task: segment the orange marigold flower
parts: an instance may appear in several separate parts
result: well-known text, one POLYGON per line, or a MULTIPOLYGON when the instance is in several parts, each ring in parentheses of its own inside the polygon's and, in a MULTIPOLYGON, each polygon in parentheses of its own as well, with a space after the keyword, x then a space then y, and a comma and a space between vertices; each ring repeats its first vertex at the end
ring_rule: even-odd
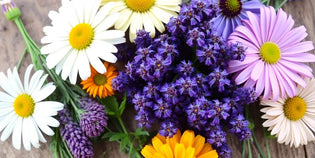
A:
POLYGON ((86 90, 87 93, 95 98, 97 96, 99 96, 101 98, 114 95, 114 91, 112 88, 112 82, 111 82, 116 76, 117 78, 118 73, 116 72, 116 68, 108 63, 109 62, 104 62, 104 66, 105 66, 107 71, 103 74, 98 73, 92 66, 91 69, 91 75, 88 79, 80 81, 83 86, 82 90, 86 90))
POLYGON ((205 139, 203 136, 199 135, 195 136, 194 132, 191 130, 186 130, 181 136, 181 132, 178 130, 176 134, 171 138, 168 137, 164 137, 159 134, 156 135, 152 140, 152 145, 147 145, 142 149, 141 154, 146 158, 216 158, 218 157, 218 153, 213 149, 209 143, 205 143, 205 139))

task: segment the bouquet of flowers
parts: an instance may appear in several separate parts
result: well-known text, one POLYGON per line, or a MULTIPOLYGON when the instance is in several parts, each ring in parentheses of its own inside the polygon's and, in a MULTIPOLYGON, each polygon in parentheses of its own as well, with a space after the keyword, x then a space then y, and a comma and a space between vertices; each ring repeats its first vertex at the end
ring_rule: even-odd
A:
POLYGON ((257 105, 262 113, 261 118, 265 121, 261 124, 266 129, 264 134, 276 138, 277 142, 296 147, 304 145, 315 139, 314 82, 312 68, 304 63, 315 62, 315 55, 308 52, 314 49, 313 42, 304 40, 307 36, 305 26, 294 27, 294 19, 281 9, 286 1, 232 0, 193 0, 189 1, 171 0, 63 0, 58 11, 49 11, 50 25, 43 28, 44 35, 41 40, 42 48, 35 43, 27 32, 21 19, 21 12, 16 4, 10 0, 2 0, 0 4, 7 19, 14 22, 19 30, 26 44, 26 50, 17 66, 0 75, 0 120, 1 141, 7 140, 11 135, 13 148, 29 150, 33 147, 38 148, 41 142, 47 143, 43 133, 50 136, 50 144, 54 157, 64 157, 85 158, 94 157, 93 142, 101 140, 107 142, 114 141, 119 143, 121 151, 128 153, 128 157, 168 157, 172 158, 197 157, 232 157, 233 153, 228 142, 228 135, 235 135, 243 144, 242 156, 252 156, 250 142, 253 141, 260 157, 266 157, 255 137, 253 120, 250 114, 250 107, 257 105), (23 80, 19 76, 19 68, 25 53, 30 53, 32 63, 26 69, 23 80), (125 127, 131 123, 125 119, 126 115, 136 123, 135 127, 125 127))

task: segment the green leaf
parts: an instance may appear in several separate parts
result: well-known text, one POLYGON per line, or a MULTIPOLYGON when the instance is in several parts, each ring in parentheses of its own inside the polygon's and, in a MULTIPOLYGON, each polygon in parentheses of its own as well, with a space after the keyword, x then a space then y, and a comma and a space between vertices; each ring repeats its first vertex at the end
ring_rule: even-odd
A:
POLYGON ((116 97, 112 96, 108 96, 110 97, 107 97, 103 99, 100 100, 101 103, 106 106, 106 112, 109 113, 107 114, 115 117, 119 117, 119 112, 118 103, 116 97))
POLYGON ((104 139, 111 137, 116 133, 114 132, 105 132, 107 133, 103 134, 101 138, 104 139))
POLYGON ((119 108, 119 115, 121 116, 123 114, 124 110, 125 110, 127 97, 127 93, 125 92, 123 99, 123 100, 120 105, 119 108))
MULTIPOLYGON (((109 141, 118 141, 122 139, 122 138, 126 136, 126 134, 124 133, 117 133, 115 134, 109 138, 109 141)), ((127 136, 128 136, 128 135, 127 134, 127 136)))
POLYGON ((121 151, 127 147, 127 143, 128 145, 130 141, 130 139, 128 135, 126 135, 121 139, 120 146, 120 151, 121 151))
POLYGON ((145 131, 144 132, 142 128, 137 128, 135 132, 136 137, 137 136, 141 136, 144 135, 145 136, 149 136, 149 132, 145 131))

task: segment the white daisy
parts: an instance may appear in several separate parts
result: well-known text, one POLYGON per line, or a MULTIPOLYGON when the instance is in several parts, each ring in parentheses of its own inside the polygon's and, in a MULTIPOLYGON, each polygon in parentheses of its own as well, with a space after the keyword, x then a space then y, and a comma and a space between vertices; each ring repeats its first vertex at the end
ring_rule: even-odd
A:
POLYGON ((46 142, 42 132, 50 136, 54 135, 53 130, 48 126, 55 127, 59 127, 59 122, 51 116, 56 116, 58 111, 63 109, 64 105, 62 103, 51 101, 42 101, 51 94, 52 94, 56 87, 51 82, 43 86, 43 85, 48 75, 43 75, 43 70, 36 71, 29 81, 31 71, 33 67, 32 65, 27 67, 24 77, 24 86, 22 83, 18 74, 16 67, 12 71, 8 68, 7 76, 2 72, 0 72, 0 87, 6 92, 0 92, 0 131, 3 131, 1 137, 1 141, 5 141, 12 133, 12 141, 13 145, 16 149, 20 149, 22 139, 25 150, 30 150, 32 145, 36 148, 40 147, 39 141, 46 142))
POLYGON ((90 64, 97 72, 102 74, 106 72, 106 69, 101 59, 111 63, 115 63, 117 59, 115 55, 111 54, 118 51, 114 44, 125 43, 124 32, 117 30, 107 30, 112 27, 119 17, 119 13, 115 13, 110 15, 107 13, 113 8, 113 3, 109 3, 98 10, 102 0, 95 0, 91 1, 87 0, 62 0, 62 5, 59 9, 59 12, 55 11, 50 11, 48 15, 52 21, 52 26, 45 26, 43 30, 46 36, 41 39, 41 43, 46 44, 41 50, 41 54, 48 54, 47 59, 47 65, 49 69, 56 67, 56 72, 58 75, 61 71, 61 76, 64 80, 69 77, 71 83, 75 85, 78 73, 83 81, 91 75, 90 64))
POLYGON ((102 4, 106 4, 110 1, 114 1, 114 6, 112 12, 118 12, 122 13, 120 17, 115 24, 115 29, 121 30, 126 32, 130 25, 129 34, 129 38, 132 43, 136 37, 136 31, 144 29, 148 32, 150 32, 151 37, 155 37, 155 27, 160 33, 164 32, 165 28, 163 23, 168 23, 171 17, 176 17, 180 9, 181 0, 103 0, 102 4))
POLYGON ((294 145, 296 148, 300 145, 306 145, 308 141, 315 140, 314 132, 315 132, 315 79, 305 79, 307 85, 304 90, 300 85, 297 87, 298 91, 297 95, 291 98, 287 96, 286 99, 278 99, 275 103, 271 100, 266 100, 261 102, 262 105, 266 105, 269 106, 260 110, 265 114, 261 117, 264 119, 267 119, 263 124, 264 127, 268 127, 268 130, 271 130, 271 134, 276 136, 279 143, 285 143, 286 145, 290 144, 290 146, 294 145))

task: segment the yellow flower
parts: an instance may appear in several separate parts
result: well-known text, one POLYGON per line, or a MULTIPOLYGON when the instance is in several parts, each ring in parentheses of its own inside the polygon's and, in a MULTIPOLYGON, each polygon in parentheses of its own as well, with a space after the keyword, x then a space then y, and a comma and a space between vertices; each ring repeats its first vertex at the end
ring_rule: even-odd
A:
POLYGON ((105 66, 107 71, 103 74, 99 73, 91 66, 91 75, 88 79, 80 81, 83 86, 83 88, 81 89, 85 90, 86 88, 87 93, 95 98, 97 94, 100 98, 103 98, 107 96, 111 96, 114 95, 114 91, 111 86, 112 82, 111 82, 118 74, 115 70, 117 69, 116 68, 108 63, 109 62, 104 62, 104 66, 105 66))
POLYGON ((219 156, 218 155, 215 149, 214 151, 209 143, 205 143, 205 139, 204 137, 199 135, 195 136, 194 132, 190 130, 186 130, 181 136, 181 132, 178 130, 176 134, 171 138, 168 137, 164 137, 159 134, 157 134, 152 140, 152 144, 154 145, 147 145, 142 149, 141 154, 146 158, 216 158, 219 156))

